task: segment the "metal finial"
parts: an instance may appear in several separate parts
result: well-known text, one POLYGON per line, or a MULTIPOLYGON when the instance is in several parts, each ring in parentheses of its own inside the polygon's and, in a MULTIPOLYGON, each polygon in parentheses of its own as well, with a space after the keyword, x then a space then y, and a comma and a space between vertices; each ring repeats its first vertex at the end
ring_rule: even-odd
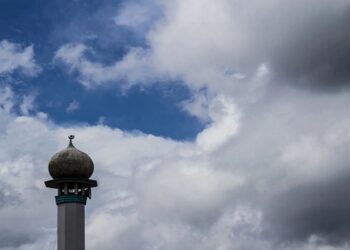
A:
POLYGON ((68 137, 70 141, 69 142, 69 146, 74 147, 72 141, 75 137, 74 135, 72 135, 68 136, 68 137))

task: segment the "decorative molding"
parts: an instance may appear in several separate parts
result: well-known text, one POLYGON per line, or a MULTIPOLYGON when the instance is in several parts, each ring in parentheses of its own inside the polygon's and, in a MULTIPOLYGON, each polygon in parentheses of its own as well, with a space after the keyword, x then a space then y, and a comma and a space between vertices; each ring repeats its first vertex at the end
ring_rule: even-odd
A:
POLYGON ((66 195, 63 195, 55 196, 56 202, 57 205, 67 203, 81 203, 85 205, 86 205, 86 203, 87 197, 82 195, 70 194, 66 195))

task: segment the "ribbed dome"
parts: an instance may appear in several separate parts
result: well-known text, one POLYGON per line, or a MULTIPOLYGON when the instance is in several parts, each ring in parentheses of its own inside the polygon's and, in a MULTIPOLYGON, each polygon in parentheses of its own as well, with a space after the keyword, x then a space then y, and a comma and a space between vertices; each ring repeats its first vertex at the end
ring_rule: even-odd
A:
POLYGON ((85 153, 75 148, 72 143, 72 139, 74 139, 74 136, 69 136, 70 141, 68 147, 52 156, 49 162, 48 169, 49 167, 49 172, 53 179, 64 178, 82 178, 86 179, 90 178, 93 173, 94 169, 94 165, 92 159, 85 153))

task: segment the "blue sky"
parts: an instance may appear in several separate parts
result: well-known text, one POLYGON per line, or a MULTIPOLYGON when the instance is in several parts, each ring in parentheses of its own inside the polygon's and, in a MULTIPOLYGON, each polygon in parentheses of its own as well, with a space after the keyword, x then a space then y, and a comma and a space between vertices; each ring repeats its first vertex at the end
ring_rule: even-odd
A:
MULTIPOLYGON (((127 52, 128 48, 137 46, 148 47, 145 39, 135 30, 115 24, 113 18, 124 3, 119 1, 2 1, 0 12, 0 31, 3 39, 26 46, 34 45, 35 60, 42 68, 42 72, 33 78, 18 73, 13 76, 18 84, 13 85, 14 92, 23 94, 34 93, 36 97, 36 110, 44 112, 54 121, 59 124, 69 124, 80 123, 95 124, 102 123, 109 126, 129 130, 137 130, 147 133, 183 140, 191 140, 206 125, 198 119, 190 115, 182 109, 180 103, 192 97, 191 91, 180 81, 174 81, 152 82, 152 86, 147 88, 136 86, 123 89, 123 80, 112 80, 108 86, 97 89, 87 89, 79 84, 76 75, 67 73, 66 68, 53 60, 56 50, 65 43, 84 42, 93 48, 95 52, 92 57, 105 64, 109 64, 121 59, 127 52), (67 109, 72 102, 74 109, 67 111, 67 109), (102 19, 100 12, 104 15, 102 19)), ((147 24, 139 28, 146 32, 147 24)), ((152 19, 158 18, 154 15, 152 19)))

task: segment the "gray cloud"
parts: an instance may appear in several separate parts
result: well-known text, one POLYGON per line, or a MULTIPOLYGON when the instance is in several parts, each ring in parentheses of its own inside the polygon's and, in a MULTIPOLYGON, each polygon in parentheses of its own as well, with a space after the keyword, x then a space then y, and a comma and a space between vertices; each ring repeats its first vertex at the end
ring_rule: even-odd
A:
POLYGON ((0 249, 7 247, 17 248, 21 246, 29 243, 33 243, 36 240, 37 236, 31 235, 27 232, 15 234, 12 231, 2 230, 0 232, 0 249))
POLYGON ((336 176, 330 177, 329 179, 306 183, 300 185, 278 195, 272 200, 266 200, 264 211, 264 215, 267 225, 267 231, 269 231, 271 237, 278 237, 280 243, 303 242, 307 241, 312 235, 316 235, 333 245, 341 245, 350 241, 350 217, 348 211, 350 207, 350 203, 347 198, 350 191, 349 179, 350 175, 349 170, 345 173, 341 172, 336 176))
MULTIPOLYGON (((322 246, 340 248, 349 245, 349 228, 350 224, 348 212, 350 205, 346 198, 350 190, 348 179, 350 173, 348 168, 350 160, 348 152, 349 136, 349 121, 347 113, 348 93, 327 95, 317 94, 285 86, 277 90, 274 84, 275 93, 268 91, 264 98, 253 104, 245 106, 245 114, 242 119, 240 133, 219 151, 209 156, 217 168, 229 169, 237 175, 244 175, 245 185, 226 197, 233 202, 228 206, 235 206, 245 204, 254 211, 262 213, 258 231, 251 236, 254 241, 267 240, 271 245, 266 249, 301 249, 307 244, 309 249, 317 249, 322 246)), ((240 234, 238 230, 232 234, 240 234)))
POLYGON ((206 85, 219 92, 231 88, 253 75, 261 65, 267 65, 276 84, 287 83, 295 86, 326 90, 338 90, 349 83, 350 43, 348 24, 350 20, 350 1, 311 0, 306 2, 300 0, 283 2, 272 0, 243 2, 222 0, 216 3, 191 1, 189 4, 179 0, 174 3, 164 3, 165 18, 157 23, 154 30, 148 36, 152 52, 152 61, 159 69, 176 76, 181 76, 191 88, 206 85), (197 13, 204 5, 209 6, 206 15, 197 13), (193 12, 192 16, 188 13, 189 9, 193 12))
MULTIPOLYGON (((277 77, 276 81, 288 81, 289 83, 310 88, 328 89, 341 89, 341 87, 349 85, 350 75, 349 71, 350 63, 350 32, 349 28, 350 18, 350 7, 349 3, 343 3, 327 1, 311 1, 307 3, 296 1, 300 4, 287 4, 276 17, 273 29, 280 30, 269 38, 275 47, 271 48, 269 59, 272 68, 277 77)), ((277 7, 275 11, 280 11, 277 7)))

